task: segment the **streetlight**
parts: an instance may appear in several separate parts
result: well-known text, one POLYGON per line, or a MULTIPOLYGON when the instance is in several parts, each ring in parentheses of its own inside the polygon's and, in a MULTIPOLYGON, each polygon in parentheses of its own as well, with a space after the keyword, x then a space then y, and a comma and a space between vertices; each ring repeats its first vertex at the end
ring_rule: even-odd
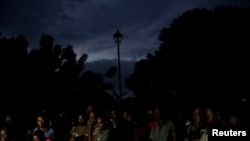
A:
POLYGON ((121 89, 121 77, 120 62, 120 53, 119 44, 121 43, 123 35, 118 31, 120 30, 117 30, 113 35, 115 43, 117 43, 117 47, 118 51, 117 49, 118 53, 118 71, 119 75, 118 73, 119 77, 118 75, 119 81, 119 101, 121 98, 121 94, 122 96, 121 89))

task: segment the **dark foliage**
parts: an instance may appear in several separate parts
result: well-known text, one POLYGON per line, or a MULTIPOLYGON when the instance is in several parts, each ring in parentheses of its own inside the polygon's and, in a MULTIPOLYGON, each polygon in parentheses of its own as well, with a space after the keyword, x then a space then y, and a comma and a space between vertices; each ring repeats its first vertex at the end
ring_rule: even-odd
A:
POLYGON ((249 58, 248 51, 249 45, 250 21, 248 20, 250 17, 250 10, 232 6, 217 6, 214 10, 200 9, 195 9, 185 12, 174 20, 170 26, 162 29, 159 35, 159 39, 161 42, 159 49, 153 54, 147 54, 146 58, 139 61, 135 64, 134 71, 126 81, 128 88, 134 92, 139 97, 146 102, 155 101, 167 101, 166 97, 176 96, 184 100, 191 98, 199 97, 205 101, 214 100, 222 100, 226 102, 238 101, 249 93, 248 87, 249 83, 249 58))

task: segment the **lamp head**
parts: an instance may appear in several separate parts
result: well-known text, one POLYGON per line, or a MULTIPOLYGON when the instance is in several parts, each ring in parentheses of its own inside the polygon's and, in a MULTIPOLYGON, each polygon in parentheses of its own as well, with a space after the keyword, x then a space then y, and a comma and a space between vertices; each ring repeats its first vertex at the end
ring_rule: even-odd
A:
POLYGON ((118 30, 113 34, 114 40, 116 43, 121 43, 123 35, 118 31, 120 30, 118 30))

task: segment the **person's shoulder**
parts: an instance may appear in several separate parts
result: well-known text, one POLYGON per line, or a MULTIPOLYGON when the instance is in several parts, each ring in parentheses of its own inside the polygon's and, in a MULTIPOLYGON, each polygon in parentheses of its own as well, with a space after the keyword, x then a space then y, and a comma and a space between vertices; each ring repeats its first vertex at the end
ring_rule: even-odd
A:
POLYGON ((38 130, 38 127, 34 127, 36 128, 33 128, 32 132, 34 133, 35 132, 38 130))
POLYGON ((187 120, 185 123, 185 126, 188 126, 193 123, 191 120, 187 120))
POLYGON ((205 132, 201 134, 200 141, 208 141, 208 134, 206 130, 205 132))
POLYGON ((88 126, 86 125, 82 127, 85 131, 86 130, 88 129, 88 126))
POLYGON ((168 119, 163 122, 166 124, 175 125, 175 124, 172 120, 168 119))
POLYGON ((54 133, 54 129, 53 128, 49 128, 49 131, 54 133))
POLYGON ((191 123, 185 127, 187 128, 185 129, 191 130, 192 129, 196 129, 196 127, 193 122, 191 123))
POLYGON ((112 131, 110 129, 106 129, 102 132, 106 133, 110 133, 112 131))
POLYGON ((76 126, 72 126, 71 129, 72 130, 76 129, 76 126))
POLYGON ((151 131, 156 129, 159 125, 158 124, 154 124, 151 128, 151 131))

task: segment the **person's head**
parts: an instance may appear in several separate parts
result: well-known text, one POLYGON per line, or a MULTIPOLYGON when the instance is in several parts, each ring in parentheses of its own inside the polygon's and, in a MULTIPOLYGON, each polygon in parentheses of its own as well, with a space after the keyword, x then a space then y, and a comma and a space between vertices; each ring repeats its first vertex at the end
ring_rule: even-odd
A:
POLYGON ((97 119, 97 127, 98 125, 101 130, 107 128, 107 122, 105 117, 103 116, 99 116, 97 119))
POLYGON ((37 124, 39 128, 44 128, 49 126, 49 121, 48 117, 44 114, 41 114, 37 116, 37 124))
POLYGON ((86 109, 87 114, 88 114, 96 109, 94 107, 91 103, 89 106, 88 104, 88 107, 86 109))
POLYGON ((9 114, 5 116, 5 122, 8 123, 12 123, 13 122, 13 118, 12 115, 9 114))
POLYGON ((195 107, 193 111, 193 119, 195 126, 200 127, 204 125, 205 121, 204 116, 205 118, 204 113, 204 112, 202 108, 200 107, 195 107))
POLYGON ((110 118, 112 119, 116 119, 117 117, 117 111, 114 109, 112 109, 110 113, 110 118))
POLYGON ((3 120, 3 124, 4 126, 2 127, 8 127, 15 126, 16 122, 14 118, 16 116, 12 114, 14 113, 9 113, 5 115, 3 120))
POLYGON ((167 120, 169 118, 168 115, 168 111, 167 107, 164 107, 166 106, 161 104, 156 106, 155 105, 154 112, 154 116, 156 120, 167 120))
POLYGON ((241 119, 239 115, 240 114, 235 113, 231 113, 229 117, 228 124, 230 126, 240 126, 241 124, 241 119))
POLYGON ((89 114, 89 119, 88 120, 92 122, 94 122, 96 119, 96 115, 94 111, 91 111, 89 114))
POLYGON ((147 117, 150 119, 154 119, 155 118, 154 115, 154 109, 152 108, 148 108, 147 111, 147 117))
POLYGON ((161 117, 161 109, 158 107, 156 107, 154 111, 154 115, 156 119, 160 119, 161 117))
POLYGON ((2 128, 4 129, 1 129, 0 134, 0 140, 3 141, 7 141, 8 136, 8 132, 6 128, 2 128))
POLYGON ((82 125, 84 122, 84 118, 83 114, 79 114, 78 117, 78 121, 79 125, 82 125))
POLYGON ((154 110, 154 113, 155 119, 162 119, 163 118, 162 113, 162 109, 160 107, 156 107, 154 110))
POLYGON ((128 122, 132 121, 133 119, 133 114, 131 110, 129 109, 125 109, 123 112, 123 120, 127 121, 128 122))
POLYGON ((123 118, 126 122, 128 120, 130 115, 128 111, 124 110, 126 111, 123 111, 123 118))
POLYGON ((206 112, 206 116, 208 125, 214 125, 218 124, 221 118, 219 110, 218 112, 215 107, 209 106, 211 107, 206 107, 205 112, 206 112))

